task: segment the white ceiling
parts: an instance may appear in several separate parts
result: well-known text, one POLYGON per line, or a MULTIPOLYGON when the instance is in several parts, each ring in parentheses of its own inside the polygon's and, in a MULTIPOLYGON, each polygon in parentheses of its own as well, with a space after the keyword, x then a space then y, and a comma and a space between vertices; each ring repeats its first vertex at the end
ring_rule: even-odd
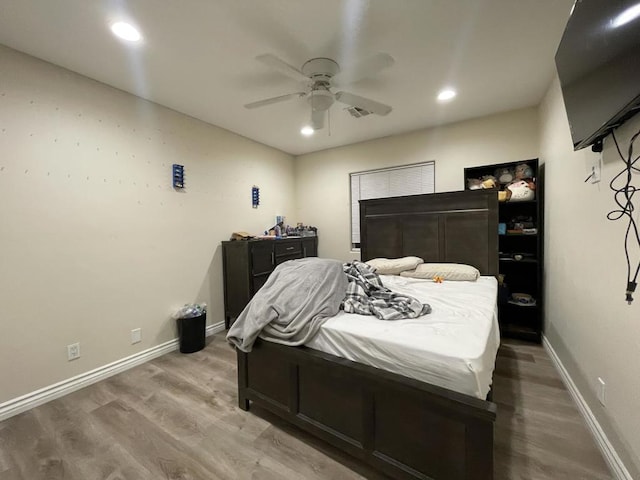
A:
POLYGON ((553 58, 574 0, 154 0, 2 0, 0 7, 0 43, 284 151, 295 155, 539 104, 554 72, 553 58), (370 115, 356 120, 343 109, 347 106, 336 102, 330 109, 330 124, 310 138, 300 136, 300 127, 309 122, 310 108, 305 99, 296 99, 252 110, 244 109, 243 104, 304 89, 304 85, 254 60, 257 55, 271 53, 298 68, 311 57, 330 57, 345 66, 380 52, 390 54, 396 61, 392 67, 341 89, 393 106, 393 111, 385 117, 370 115), (115 38, 108 28, 111 22, 124 19, 140 27, 144 40, 133 46, 115 38), (454 101, 441 105, 434 100, 438 91, 449 84, 460 92, 454 101))

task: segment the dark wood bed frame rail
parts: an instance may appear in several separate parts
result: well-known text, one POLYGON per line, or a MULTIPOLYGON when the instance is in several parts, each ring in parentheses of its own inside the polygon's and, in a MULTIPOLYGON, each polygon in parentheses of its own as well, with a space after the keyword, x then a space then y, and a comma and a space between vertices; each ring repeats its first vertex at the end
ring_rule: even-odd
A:
MULTIPOLYGON (((239 407, 248 411, 251 401, 397 479, 444 480, 493 480, 493 428, 496 416, 496 404, 304 347, 290 347, 258 340, 250 354, 237 350, 239 407)), ((497 195, 490 191, 467 191, 361 202, 362 260, 380 256, 391 258, 407 255, 417 255, 429 261, 443 261, 473 264, 484 274, 497 274, 497 195)))
POLYGON ((493 425, 496 414, 495 404, 310 349, 288 347, 258 340, 250 354, 238 351, 239 406, 248 411, 250 400, 346 452, 385 472, 393 478, 406 479, 450 479, 483 480, 493 478, 493 425))

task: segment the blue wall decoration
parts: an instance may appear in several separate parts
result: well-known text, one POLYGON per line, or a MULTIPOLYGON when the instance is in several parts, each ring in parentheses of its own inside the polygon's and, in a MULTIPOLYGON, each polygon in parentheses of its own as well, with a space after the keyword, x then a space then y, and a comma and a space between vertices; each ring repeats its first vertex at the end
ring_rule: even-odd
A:
POLYGON ((184 166, 177 164, 173 164, 172 169, 173 167, 173 188, 184 188, 184 166))
POLYGON ((253 185, 252 190, 252 207, 254 208, 258 208, 260 201, 260 196, 259 187, 253 185))

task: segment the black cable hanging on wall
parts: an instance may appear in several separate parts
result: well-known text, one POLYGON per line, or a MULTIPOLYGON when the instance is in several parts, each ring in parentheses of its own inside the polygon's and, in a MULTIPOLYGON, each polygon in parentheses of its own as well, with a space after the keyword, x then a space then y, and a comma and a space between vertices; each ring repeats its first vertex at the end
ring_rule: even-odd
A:
POLYGON ((638 277, 640 270, 640 259, 633 273, 630 255, 630 247, 634 242, 640 252, 640 233, 636 221, 633 217, 635 208, 633 204, 633 196, 640 189, 632 184, 633 172, 640 173, 640 169, 636 165, 640 157, 640 155, 633 157, 633 146, 635 141, 640 135, 640 129, 630 139, 626 157, 622 152, 614 132, 611 133, 619 155, 625 165, 622 171, 613 177, 609 185, 610 189, 614 192, 614 200, 619 208, 611 211, 606 215, 609 220, 616 221, 626 217, 628 221, 624 239, 625 239, 624 248, 627 266, 627 277, 626 300, 629 305, 633 302, 633 294, 636 288, 638 277), (619 189, 614 185, 619 179, 625 182, 619 189))

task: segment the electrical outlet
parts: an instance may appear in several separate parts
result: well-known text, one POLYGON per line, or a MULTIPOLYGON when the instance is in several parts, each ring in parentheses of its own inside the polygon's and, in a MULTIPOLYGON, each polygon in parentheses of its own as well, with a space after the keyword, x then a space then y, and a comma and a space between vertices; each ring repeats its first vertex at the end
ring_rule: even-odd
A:
POLYGON ((135 344, 141 342, 141 328, 131 329, 131 344, 135 344))
POLYGON ((601 179, 602 155, 601 153, 597 155, 591 156, 587 159, 586 168, 588 176, 586 181, 593 184, 600 182, 601 179))
POLYGON ((598 377, 598 389, 597 394, 599 402, 604 406, 606 405, 606 384, 604 380, 602 378, 598 377))
POLYGON ((76 359, 80 357, 80 345, 79 343, 75 343, 67 346, 68 356, 68 361, 71 361, 76 359))

